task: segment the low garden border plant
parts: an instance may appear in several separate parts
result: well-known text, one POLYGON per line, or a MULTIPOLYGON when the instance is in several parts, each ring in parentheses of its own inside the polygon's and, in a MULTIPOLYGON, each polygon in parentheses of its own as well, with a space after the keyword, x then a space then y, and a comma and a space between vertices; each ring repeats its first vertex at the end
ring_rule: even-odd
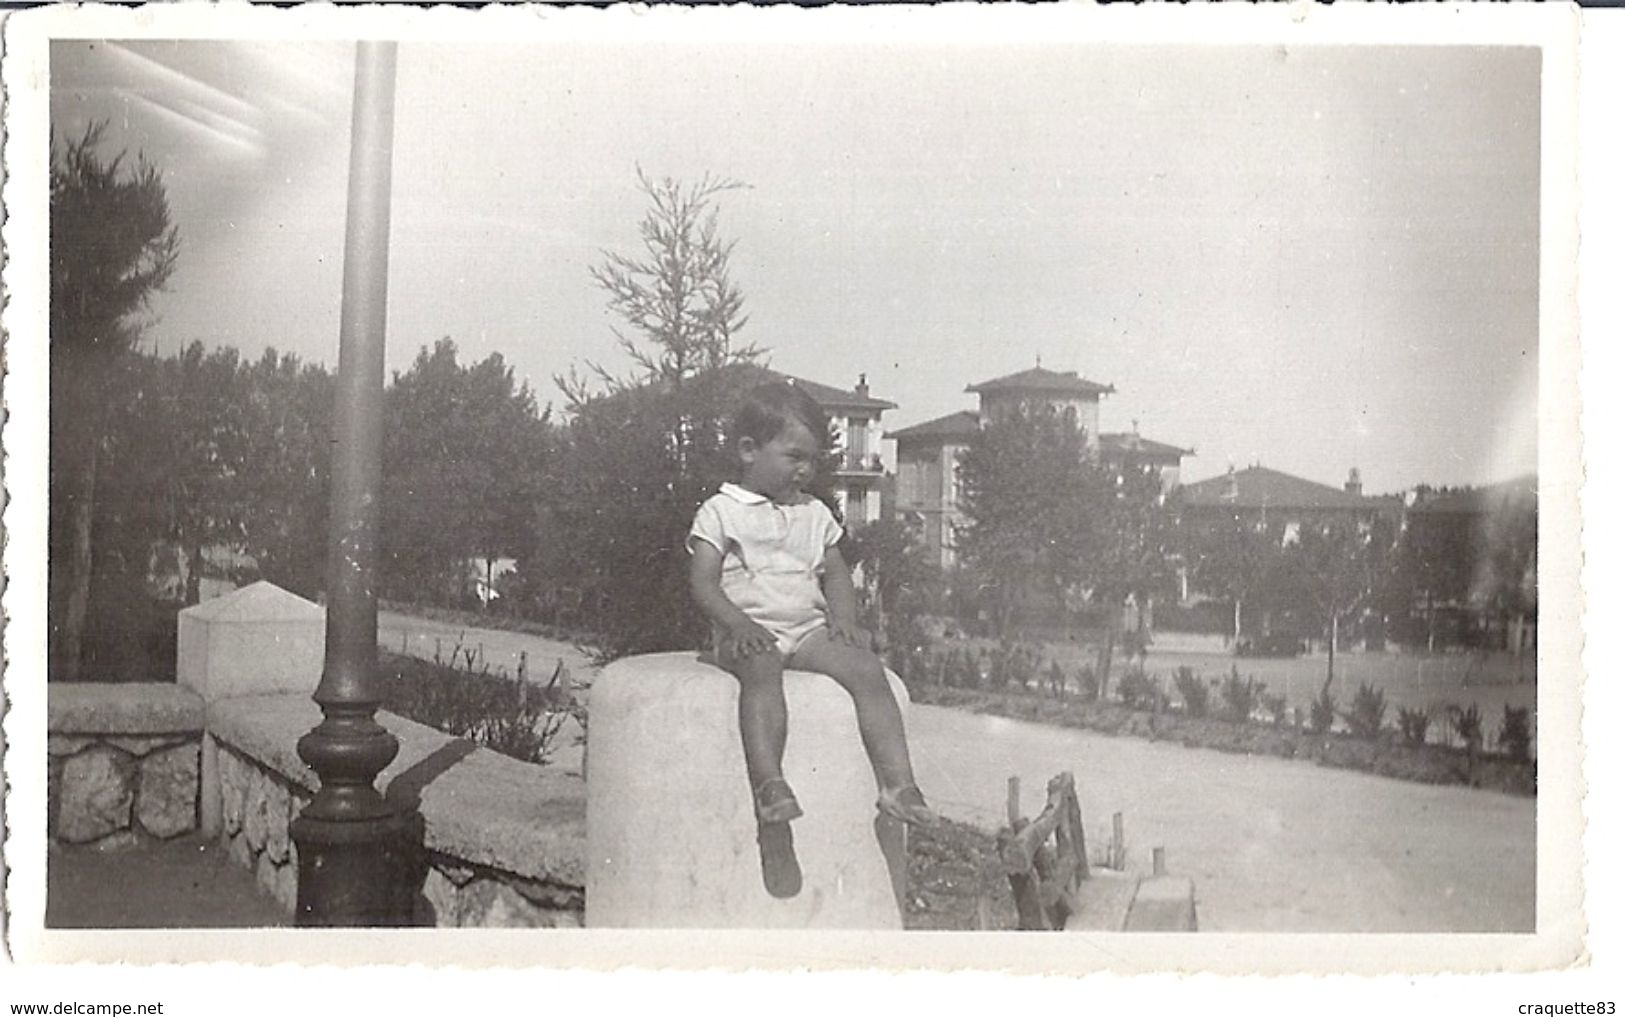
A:
POLYGON ((1232 665, 1229 675, 1211 680, 1188 666, 1174 670, 1169 684, 1137 662, 1126 669, 1107 696, 1098 694, 1093 669, 1084 668, 1068 683, 1058 661, 1034 664, 1032 686, 998 678, 966 648, 950 646, 936 652, 922 647, 894 658, 916 702, 953 706, 1045 723, 1180 742, 1188 746, 1316 760, 1324 765, 1353 768, 1420 782, 1472 784, 1518 794, 1534 794, 1536 763, 1532 758, 1531 711, 1507 706, 1493 753, 1486 751, 1482 711, 1475 705, 1447 710, 1449 739, 1439 743, 1426 740, 1436 716, 1426 710, 1400 708, 1397 725, 1388 726, 1389 707, 1384 690, 1364 682, 1343 710, 1328 681, 1308 705, 1307 716, 1290 707, 1285 696, 1270 694, 1263 683, 1232 665), (1170 711, 1175 695, 1182 710, 1170 711))
POLYGON ((574 717, 586 731, 586 710, 575 693, 568 669, 559 660, 547 682, 529 682, 523 673, 513 677, 492 673, 487 666, 473 667, 473 657, 454 648, 450 663, 394 654, 381 654, 383 709, 525 762, 546 765, 557 748, 567 720, 574 717))
POLYGON ((1418 708, 1401 708, 1398 715, 1401 734, 1406 743, 1415 746, 1420 746, 1426 744, 1427 734, 1433 718, 1426 710, 1418 708))
MULTIPOLYGON (((1230 672, 1224 679, 1221 689, 1221 696, 1228 719, 1239 722, 1248 722, 1265 702, 1266 686, 1250 675, 1243 678, 1234 664, 1230 672)), ((1285 719, 1285 697, 1278 697, 1280 704, 1279 712, 1270 709, 1271 716, 1285 719)))
POLYGON ((1382 733, 1387 706, 1385 693, 1369 684, 1362 682, 1355 695, 1350 709, 1342 715, 1350 732, 1357 737, 1375 739, 1382 733))
POLYGON ((1187 715, 1200 718, 1208 716, 1209 700, 1209 688, 1191 667, 1180 667, 1176 669, 1174 679, 1176 688, 1179 693, 1184 710, 1187 715))
POLYGON ((1509 703, 1503 706, 1503 719, 1498 739, 1498 743, 1503 752, 1511 758, 1520 761, 1529 761, 1532 738, 1529 708, 1513 708, 1509 703))

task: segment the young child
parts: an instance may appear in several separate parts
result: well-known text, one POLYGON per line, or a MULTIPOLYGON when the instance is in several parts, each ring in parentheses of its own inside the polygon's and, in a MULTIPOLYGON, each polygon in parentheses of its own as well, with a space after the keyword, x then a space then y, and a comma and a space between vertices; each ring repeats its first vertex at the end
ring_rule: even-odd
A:
POLYGON ((734 418, 732 439, 741 465, 740 483, 726 484, 699 508, 689 536, 691 593, 713 624, 715 660, 740 680, 739 724, 763 849, 764 871, 771 891, 786 897, 799 891, 800 879, 788 838, 788 823, 803 812, 781 770, 788 722, 781 675, 786 667, 828 674, 853 696, 862 740, 880 786, 877 808, 885 815, 916 825, 934 825, 939 819, 927 806, 914 778, 901 715, 879 659, 870 651, 869 635, 856 624, 856 600, 851 575, 836 545, 843 532, 826 505, 803 492, 827 443, 828 425, 818 405, 802 390, 780 381, 753 388, 734 418))

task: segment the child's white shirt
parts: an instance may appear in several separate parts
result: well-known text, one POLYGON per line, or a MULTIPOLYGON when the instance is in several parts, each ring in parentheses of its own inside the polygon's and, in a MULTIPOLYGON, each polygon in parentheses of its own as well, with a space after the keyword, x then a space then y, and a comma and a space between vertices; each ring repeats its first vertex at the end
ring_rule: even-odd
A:
POLYGON ((781 504, 735 484, 726 483, 699 508, 686 543, 691 553, 696 540, 703 540, 723 554, 721 590, 734 605, 776 637, 781 653, 788 656, 805 638, 825 625, 828 611, 821 584, 825 553, 842 538, 842 528, 825 504, 804 494, 796 504, 781 504))

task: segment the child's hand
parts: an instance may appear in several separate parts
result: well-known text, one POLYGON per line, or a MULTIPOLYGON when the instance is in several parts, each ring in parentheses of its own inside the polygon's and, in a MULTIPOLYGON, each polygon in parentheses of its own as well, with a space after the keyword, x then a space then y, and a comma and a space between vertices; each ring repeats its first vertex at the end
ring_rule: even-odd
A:
POLYGON ((832 620, 827 623, 832 640, 867 651, 871 651, 873 642, 871 633, 852 622, 836 620, 832 620))
POLYGON ((777 641, 767 630, 757 623, 750 621, 736 628, 730 628, 720 648, 723 657, 729 659, 743 659, 760 653, 777 652, 777 641))

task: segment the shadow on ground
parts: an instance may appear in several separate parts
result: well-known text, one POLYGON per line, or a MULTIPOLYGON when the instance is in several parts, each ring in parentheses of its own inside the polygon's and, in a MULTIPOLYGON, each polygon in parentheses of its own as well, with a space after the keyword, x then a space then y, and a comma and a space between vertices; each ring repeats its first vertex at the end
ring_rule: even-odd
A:
POLYGON ((153 928, 249 928, 291 925, 292 918, 256 883, 252 875, 232 861, 222 845, 198 834, 163 843, 116 851, 53 847, 48 854, 46 927, 62 929, 153 928))

